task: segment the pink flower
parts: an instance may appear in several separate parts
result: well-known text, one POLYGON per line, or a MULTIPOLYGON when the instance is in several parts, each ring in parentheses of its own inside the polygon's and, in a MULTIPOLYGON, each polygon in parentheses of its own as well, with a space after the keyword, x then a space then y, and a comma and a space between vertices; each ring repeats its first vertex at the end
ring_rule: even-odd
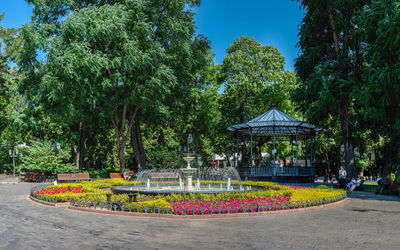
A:
POLYGON ((187 201, 176 201, 171 204, 176 215, 177 214, 184 214, 186 210, 186 214, 198 214, 225 213, 250 212, 255 212, 267 210, 284 209, 288 207, 282 204, 289 201, 289 196, 279 196, 281 197, 267 198, 260 198, 240 200, 234 199, 226 201, 203 201, 199 200, 187 201))

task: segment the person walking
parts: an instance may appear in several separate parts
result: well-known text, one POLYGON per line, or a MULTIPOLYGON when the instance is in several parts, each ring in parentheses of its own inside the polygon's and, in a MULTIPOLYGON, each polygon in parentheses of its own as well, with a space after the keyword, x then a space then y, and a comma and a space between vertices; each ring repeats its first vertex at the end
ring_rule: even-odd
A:
POLYGON ((339 184, 340 188, 346 189, 344 188, 346 188, 346 184, 347 172, 344 168, 343 165, 341 168, 340 166, 339 173, 339 184))

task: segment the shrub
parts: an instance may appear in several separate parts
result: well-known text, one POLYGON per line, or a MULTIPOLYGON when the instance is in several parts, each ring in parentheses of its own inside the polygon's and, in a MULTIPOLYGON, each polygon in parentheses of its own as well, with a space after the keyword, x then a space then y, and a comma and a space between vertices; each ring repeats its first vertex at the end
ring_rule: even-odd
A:
POLYGON ((287 195, 285 196, 290 196, 290 191, 285 190, 279 191, 281 190, 249 190, 251 191, 235 192, 231 192, 211 194, 197 193, 190 193, 172 194, 165 196, 158 195, 157 198, 164 198, 167 202, 172 202, 180 200, 186 201, 193 200, 200 200, 207 201, 218 200, 225 201, 235 199, 241 199, 264 198, 268 198, 282 196, 287 195))
POLYGON ((34 141, 30 147, 24 148, 24 153, 21 157, 22 163, 20 167, 29 171, 36 172, 41 172, 49 176, 54 176, 59 173, 69 173, 78 171, 76 167, 68 162, 70 158, 70 151, 66 149, 61 148, 56 155, 53 146, 50 142, 46 142, 34 141))
POLYGON ((293 201, 305 201, 323 199, 327 199, 345 195, 347 191, 340 189, 324 189, 314 188, 312 189, 297 189, 293 190, 292 195, 290 200, 293 201))
POLYGON ((92 171, 90 171, 90 176, 92 179, 109 178, 110 174, 110 173, 115 172, 119 172, 119 170, 111 168, 106 168, 108 169, 103 169, 92 171))
POLYGON ((133 202, 128 204, 124 207, 124 211, 142 212, 146 212, 150 213, 157 212, 164 213, 170 213, 172 212, 172 208, 170 204, 171 203, 169 203, 163 199, 157 199, 155 200, 139 202, 133 202))

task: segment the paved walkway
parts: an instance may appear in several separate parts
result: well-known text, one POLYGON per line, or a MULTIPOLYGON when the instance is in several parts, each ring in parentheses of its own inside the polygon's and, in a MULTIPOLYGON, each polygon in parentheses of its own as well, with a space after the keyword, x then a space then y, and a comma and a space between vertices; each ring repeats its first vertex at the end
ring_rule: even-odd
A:
POLYGON ((20 182, 20 179, 16 177, 16 178, 11 177, 13 176, 5 175, 0 175, 0 185, 3 184, 15 184, 20 182))
POLYGON ((346 205, 325 210, 293 214, 261 217, 184 220, 178 219, 129 217, 94 214, 44 206, 33 203, 25 199, 30 189, 34 184, 19 183, 0 185, 0 249, 160 249, 346 249, 399 249, 400 243, 400 201, 399 197, 377 196, 371 193, 357 192, 351 194, 352 200, 346 205))

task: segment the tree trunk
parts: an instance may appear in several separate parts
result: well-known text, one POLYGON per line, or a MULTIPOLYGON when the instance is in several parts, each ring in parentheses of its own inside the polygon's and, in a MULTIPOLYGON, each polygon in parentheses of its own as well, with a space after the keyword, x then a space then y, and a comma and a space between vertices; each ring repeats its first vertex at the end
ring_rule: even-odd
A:
POLYGON ((126 139, 122 138, 125 136, 121 136, 118 132, 117 135, 117 147, 118 157, 120 165, 120 171, 122 172, 125 170, 126 166, 125 154, 126 144, 126 139))
MULTIPOLYGON (((394 162, 396 162, 395 157, 397 149, 399 146, 394 143, 395 142, 391 140, 384 143, 386 144, 383 146, 381 159, 382 159, 381 163, 382 163, 380 174, 381 174, 381 177, 386 178, 390 176, 390 173, 395 172, 395 167, 394 162)), ((397 138, 394 140, 398 140, 397 138)))
POLYGON ((355 160, 354 151, 353 140, 350 125, 350 119, 347 110, 347 108, 344 108, 344 110, 340 112, 340 116, 342 132, 342 136, 344 137, 344 142, 345 166, 347 170, 348 176, 349 178, 356 177, 357 173, 356 171, 355 160))
POLYGON ((121 117, 117 109, 115 112, 114 117, 112 121, 114 126, 116 139, 117 143, 117 149, 120 166, 120 172, 124 171, 126 167, 125 153, 126 147, 126 143, 132 130, 133 125, 134 125, 137 112, 138 108, 131 110, 129 109, 127 104, 124 104, 122 107, 121 117))
POLYGON ((332 28, 332 32, 334 44, 335 52, 338 53, 340 48, 339 47, 338 35, 337 34, 336 29, 333 18, 333 14, 331 12, 329 15, 330 23, 332 28))
POLYGON ((131 145, 134 150, 137 165, 140 164, 144 170, 145 167, 146 169, 146 157, 144 148, 143 144, 142 135, 140 127, 140 120, 138 116, 135 120, 135 124, 132 130, 131 135, 131 145))
POLYGON ((80 121, 78 127, 78 140, 76 145, 72 148, 73 152, 73 158, 75 165, 78 170, 80 170, 83 168, 84 164, 85 145, 87 138, 85 131, 84 133, 83 123, 84 122, 80 121))
POLYGON ((244 142, 241 146, 240 153, 241 151, 241 167, 247 167, 249 166, 248 162, 249 164, 249 159, 248 155, 247 146, 245 141, 242 142, 244 142))

